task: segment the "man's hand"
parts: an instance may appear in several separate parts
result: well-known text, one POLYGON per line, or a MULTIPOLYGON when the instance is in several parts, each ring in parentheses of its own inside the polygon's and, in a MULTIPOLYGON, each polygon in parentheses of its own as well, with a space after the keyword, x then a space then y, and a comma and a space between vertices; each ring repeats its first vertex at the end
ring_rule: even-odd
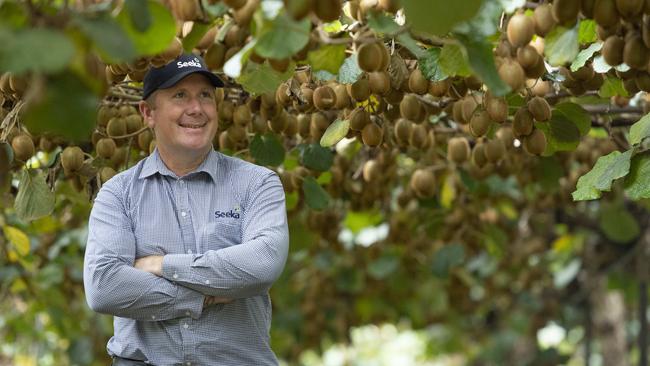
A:
POLYGON ((229 303, 233 301, 233 299, 225 298, 210 296, 206 296, 204 300, 203 307, 205 308, 211 305, 222 303, 229 303))
POLYGON ((162 268, 163 256, 155 255, 151 255, 153 256, 148 256, 136 259, 134 265, 135 268, 151 273, 157 276, 162 276, 162 268))

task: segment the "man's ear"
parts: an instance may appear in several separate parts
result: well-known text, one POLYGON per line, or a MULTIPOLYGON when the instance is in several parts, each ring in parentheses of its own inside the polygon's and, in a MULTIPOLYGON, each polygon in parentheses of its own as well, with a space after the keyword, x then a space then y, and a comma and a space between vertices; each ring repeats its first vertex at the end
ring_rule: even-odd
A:
POLYGON ((149 127, 152 128, 154 127, 154 122, 153 117, 152 115, 154 110, 150 104, 146 101, 142 100, 144 101, 140 101, 139 105, 139 109, 141 114, 143 118, 144 123, 149 127))

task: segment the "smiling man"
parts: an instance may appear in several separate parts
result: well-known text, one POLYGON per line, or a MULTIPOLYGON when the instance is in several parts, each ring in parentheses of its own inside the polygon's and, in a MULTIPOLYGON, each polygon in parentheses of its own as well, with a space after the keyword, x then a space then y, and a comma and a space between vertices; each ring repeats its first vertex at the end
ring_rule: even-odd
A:
POLYGON ((282 272, 288 254, 288 234, 284 193, 277 174, 267 169, 213 151, 212 142, 217 130, 215 88, 224 86, 221 80, 207 69, 203 60, 195 55, 185 54, 165 66, 151 69, 145 77, 143 99, 139 107, 145 121, 155 132, 157 148, 150 156, 105 183, 95 201, 89 221, 89 233, 84 264, 84 283, 88 305, 95 311, 114 315, 114 334, 106 347, 114 365, 278 365, 277 360, 269 345, 271 306, 268 290, 282 272))

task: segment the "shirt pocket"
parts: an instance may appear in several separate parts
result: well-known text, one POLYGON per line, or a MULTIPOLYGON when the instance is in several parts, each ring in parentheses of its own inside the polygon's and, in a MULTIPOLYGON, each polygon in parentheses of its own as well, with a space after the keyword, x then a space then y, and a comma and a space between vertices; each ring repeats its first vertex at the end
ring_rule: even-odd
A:
POLYGON ((225 221, 215 222, 207 224, 206 229, 202 237, 202 247, 204 251, 211 250, 218 250, 242 243, 241 242, 241 224, 239 220, 234 221, 225 221))

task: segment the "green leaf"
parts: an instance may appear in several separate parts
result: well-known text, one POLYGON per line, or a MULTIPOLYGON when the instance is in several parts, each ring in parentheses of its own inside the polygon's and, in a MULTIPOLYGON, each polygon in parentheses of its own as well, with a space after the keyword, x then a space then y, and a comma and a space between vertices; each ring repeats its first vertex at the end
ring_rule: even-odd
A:
POLYGON ((605 156, 600 157, 591 171, 579 178, 576 189, 572 194, 574 201, 599 199, 602 191, 610 191, 613 181, 628 174, 630 167, 630 162, 633 150, 633 148, 623 153, 615 151, 605 156))
POLYGON ((312 77, 314 80, 321 81, 332 81, 337 79, 337 75, 331 73, 325 70, 319 70, 312 73, 312 77))
POLYGON ((28 20, 28 16, 24 9, 24 5, 16 1, 0 1, 0 19, 2 19, 2 24, 15 29, 19 28, 24 27, 28 20))
POLYGON ((285 73, 280 73, 276 71, 266 62, 260 65, 253 62, 247 62, 242 73, 236 80, 246 91, 255 95, 259 95, 269 92, 274 92, 281 83, 289 79, 293 74, 293 65, 290 65, 285 73))
POLYGON ((256 35, 258 40, 255 49, 256 53, 262 57, 276 59, 284 59, 292 56, 304 48, 308 44, 311 27, 311 22, 307 19, 296 21, 284 13, 281 13, 273 20, 264 24, 256 35))
POLYGON ((463 48, 459 45, 455 44, 445 44, 442 49, 439 59, 439 63, 444 73, 450 76, 469 76, 471 73, 467 60, 463 52, 463 48))
POLYGON ((329 170, 333 163, 334 158, 334 154, 328 149, 323 147, 318 144, 310 144, 308 145, 303 145, 301 152, 301 159, 302 165, 310 169, 318 171, 325 171, 329 170))
POLYGON ((351 84, 357 81, 363 72, 359 67, 356 58, 356 54, 353 54, 346 58, 338 71, 338 82, 345 84, 351 84))
POLYGON ((445 80, 448 76, 442 69, 440 65, 440 58, 442 49, 437 47, 432 47, 427 49, 424 57, 418 60, 418 65, 422 73, 428 80, 435 81, 440 81, 445 80))
POLYGON ((578 38, 580 45, 590 44, 598 40, 597 29, 597 25, 595 21, 590 19, 584 19, 580 21, 579 25, 578 38))
POLYGON ((538 159, 538 164, 536 168, 536 176, 541 187, 545 190, 550 192, 557 191, 559 187, 558 182, 565 174, 562 164, 554 157, 542 157, 538 159))
POLYGON ((45 175, 43 172, 31 170, 24 170, 20 180, 18 193, 14 204, 14 208, 18 217, 22 220, 29 221, 51 214, 54 208, 55 200, 55 195, 50 190, 45 180, 45 175))
POLYGON ((587 48, 579 52, 576 58, 572 63, 570 67, 571 71, 576 71, 580 68, 584 66, 586 63, 594 54, 602 49, 603 43, 601 42, 591 44, 588 48, 587 48))
POLYGON ((545 37, 545 53, 548 63, 553 66, 560 66, 572 61, 576 58, 579 52, 578 34, 578 30, 577 26, 570 29, 561 26, 557 26, 545 37))
POLYGON ((62 136, 73 141, 89 141, 92 132, 95 127, 96 111, 99 100, 88 87, 75 74, 69 73, 54 75, 48 79, 42 98, 27 109, 24 122, 32 133, 49 133, 62 136))
POLYGON ((208 23, 204 23, 194 22, 191 30, 189 34, 185 37, 182 40, 183 49, 188 53, 192 51, 211 27, 212 25, 208 23))
POLYGON ((324 147, 330 147, 336 144, 346 136, 349 131, 349 120, 344 120, 336 119, 327 129, 324 133, 320 141, 320 145, 324 147))
POLYGON ((497 71, 493 54, 492 47, 488 42, 483 39, 477 40, 459 35, 457 37, 461 42, 465 46, 470 65, 475 74, 485 83, 493 95, 498 96, 503 96, 507 94, 511 91, 510 87, 502 80, 497 71))
POLYGON ((599 213, 599 225, 606 237, 611 240, 618 243, 629 243, 640 235, 640 229, 636 220, 625 208, 622 204, 603 203, 599 213))
POLYGON ((638 121, 631 126, 629 136, 630 144, 635 145, 639 144, 642 140, 649 136, 650 136, 650 113, 644 116, 638 121))
POLYGON ((151 26, 152 20, 151 14, 150 14, 147 2, 140 0, 126 0, 124 4, 132 24, 135 29, 139 32, 144 32, 151 26))
POLYGON ((599 97, 608 98, 615 96, 621 96, 625 97, 630 96, 628 92, 625 88, 622 80, 616 77, 607 76, 605 79, 603 84, 600 89, 598 93, 599 97))
POLYGON ((352 211, 350 210, 346 212, 346 216, 344 222, 344 226, 350 230, 355 235, 359 233, 362 229, 375 226, 379 224, 383 221, 383 216, 381 212, 377 210, 369 211, 352 211))
POLYGON ((446 245, 436 251, 433 257, 432 267, 432 271, 435 276, 442 278, 447 278, 451 269, 459 265, 464 261, 465 255, 464 247, 459 243, 446 245))
POLYGON ((74 44, 61 32, 55 29, 35 28, 29 28, 11 32, 0 29, 0 64, 0 72, 11 72, 17 75, 23 74, 27 72, 33 72, 54 73, 63 70, 71 61, 74 55, 75 49, 74 44))
POLYGON ((629 173, 625 179, 625 194, 631 199, 636 201, 647 198, 650 198, 650 152, 644 152, 633 157, 629 173))
POLYGON ((402 2, 407 23, 411 24, 414 29, 435 35, 444 35, 453 29, 452 28, 459 23, 471 19, 476 15, 482 4, 482 0, 449 1, 445 0, 403 0, 402 2))
POLYGON ((281 143, 278 139, 275 134, 269 133, 264 135, 256 134, 250 145, 250 152, 257 164, 268 166, 278 166, 284 161, 285 151, 281 143))
POLYGON ((77 25, 87 38, 88 37, 92 41, 102 57, 110 63, 126 62, 132 60, 136 57, 136 51, 133 43, 126 33, 114 19, 108 16, 104 16, 97 18, 86 18, 78 17, 74 19, 73 23, 77 25))
POLYGON ((322 45, 319 49, 309 52, 307 58, 308 63, 309 63, 314 71, 323 70, 335 75, 338 73, 346 58, 345 49, 346 51, 346 45, 322 45))
MULTIPOLYGON (((502 12, 506 11, 505 7, 511 8, 514 5, 511 0, 502 0, 500 1, 483 1, 480 9, 476 15, 471 20, 459 24, 453 28, 453 32, 463 34, 477 39, 481 38, 485 39, 495 34, 498 30, 498 23, 494 20, 499 18, 502 12), (511 1, 510 5, 503 3, 505 1, 511 1)), ((520 3, 522 0, 513 0, 520 3)))
POLYGON ((129 12, 126 8, 123 8, 117 16, 116 19, 132 41, 138 54, 141 55, 153 55, 162 52, 169 46, 176 35, 176 22, 168 9, 158 1, 152 0, 140 0, 146 2, 152 21, 150 26, 143 33, 133 26, 129 12))
POLYGON ((382 13, 376 13, 370 12, 367 17, 368 27, 377 33, 387 35, 389 36, 397 34, 401 30, 401 26, 394 21, 394 19, 382 13))
POLYGON ((399 268, 400 262, 400 256, 393 254, 384 254, 379 258, 373 261, 368 264, 368 274, 373 278, 377 280, 382 280, 387 278, 392 274, 399 268))
POLYGON ((317 210, 321 210, 327 207, 329 203, 330 198, 328 194, 317 182, 313 177, 309 176, 303 180, 302 187, 306 202, 308 206, 312 209, 317 210))
POLYGON ((28 236, 24 232, 17 228, 9 225, 4 225, 3 230, 4 234, 7 239, 12 245, 15 250, 19 255, 23 257, 29 254, 30 250, 30 242, 28 236))
POLYGON ((569 102, 564 102, 556 105, 553 108, 552 118, 554 117, 558 122, 565 123, 571 123, 577 127, 581 136, 588 134, 591 128, 591 116, 583 107, 578 104, 569 102))
POLYGON ((425 50, 421 48, 409 33, 404 33, 397 34, 396 41, 410 51, 416 58, 420 58, 425 56, 425 50))

